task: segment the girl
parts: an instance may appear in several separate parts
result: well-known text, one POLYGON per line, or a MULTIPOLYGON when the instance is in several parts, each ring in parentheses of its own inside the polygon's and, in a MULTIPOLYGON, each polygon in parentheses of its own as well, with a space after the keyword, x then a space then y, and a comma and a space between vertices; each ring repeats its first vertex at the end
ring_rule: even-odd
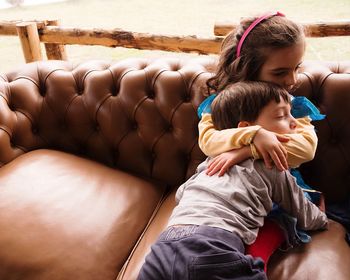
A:
MULTIPOLYGON (((291 92, 297 81, 298 71, 302 62, 305 50, 305 37, 302 27, 287 18, 282 14, 278 13, 268 13, 258 17, 243 20, 237 28, 235 32, 231 32, 224 40, 216 73, 207 83, 209 89, 211 93, 219 92, 230 84, 246 80, 271 82, 280 86, 291 92)), ((301 163, 311 160, 314 156, 317 144, 317 138, 312 125, 309 116, 318 121, 323 117, 313 105, 307 99, 302 97, 294 98, 292 103, 293 107, 292 114, 297 118, 297 133, 292 135, 280 135, 266 130, 258 126, 220 130, 215 130, 210 113, 210 104, 215 97, 213 93, 199 106, 199 114, 201 118, 199 125, 199 145, 203 152, 208 156, 214 157, 207 170, 207 175, 212 175, 218 172, 222 175, 233 165, 247 158, 240 148, 250 146, 253 156, 264 160, 266 167, 271 168, 273 164, 280 170, 285 170, 291 167, 298 167, 301 163)), ((286 240, 281 228, 268 219, 260 230, 256 243, 247 247, 247 254, 261 257, 266 265, 270 256, 286 240)), ((302 183, 300 175, 298 183, 302 183)))

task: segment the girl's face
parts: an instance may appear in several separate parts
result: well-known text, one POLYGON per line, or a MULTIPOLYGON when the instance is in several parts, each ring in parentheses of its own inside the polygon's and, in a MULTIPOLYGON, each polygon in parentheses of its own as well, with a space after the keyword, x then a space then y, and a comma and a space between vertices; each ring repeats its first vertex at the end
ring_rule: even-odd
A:
POLYGON ((271 82, 280 86, 284 88, 289 91, 293 88, 297 81, 298 70, 302 62, 305 50, 305 43, 303 39, 302 41, 292 46, 284 48, 278 49, 274 49, 269 52, 266 62, 262 66, 259 73, 258 78, 259 81, 271 82))

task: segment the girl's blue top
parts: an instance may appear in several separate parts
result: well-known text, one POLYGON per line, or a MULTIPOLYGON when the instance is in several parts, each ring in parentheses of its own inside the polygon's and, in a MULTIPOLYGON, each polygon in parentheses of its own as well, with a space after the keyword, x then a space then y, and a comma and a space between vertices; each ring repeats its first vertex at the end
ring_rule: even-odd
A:
MULTIPOLYGON (((301 118, 307 116, 309 116, 313 121, 325 119, 325 115, 321 114, 315 105, 305 97, 303 96, 299 96, 295 97, 291 96, 291 107, 292 105, 291 114, 296 118, 301 118)), ((211 105, 217 94, 212 94, 203 101, 199 106, 197 112, 199 118, 201 119, 202 115, 206 113, 211 113, 211 105)))
POLYGON ((307 116, 308 116, 314 121, 321 120, 325 118, 325 115, 321 114, 316 106, 304 96, 298 96, 296 97, 292 97, 291 104, 292 105, 291 112, 292 116, 296 118, 301 118, 307 116))
POLYGON ((202 115, 206 113, 211 113, 211 105, 213 101, 217 95, 218 94, 212 94, 206 98, 199 106, 197 110, 198 117, 201 119, 202 115))

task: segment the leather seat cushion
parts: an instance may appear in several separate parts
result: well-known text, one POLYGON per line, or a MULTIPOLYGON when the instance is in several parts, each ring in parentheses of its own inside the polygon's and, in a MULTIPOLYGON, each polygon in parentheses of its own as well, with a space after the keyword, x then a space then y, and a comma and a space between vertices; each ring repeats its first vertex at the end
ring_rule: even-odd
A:
POLYGON ((115 279, 117 275, 143 230, 159 205, 166 188, 154 182, 147 181, 123 172, 109 168, 93 161, 62 152, 50 150, 37 150, 26 153, 0 169, 0 265, 0 279, 86 279, 115 279))

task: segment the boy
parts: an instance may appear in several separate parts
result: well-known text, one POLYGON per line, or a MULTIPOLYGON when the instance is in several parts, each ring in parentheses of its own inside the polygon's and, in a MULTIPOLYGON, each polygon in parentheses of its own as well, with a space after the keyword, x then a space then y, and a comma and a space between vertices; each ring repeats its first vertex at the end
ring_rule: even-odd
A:
MULTIPOLYGON (((279 171, 275 168, 267 169, 261 160, 248 159, 241 163, 233 166, 227 173, 220 177, 216 175, 210 176, 205 173, 210 158, 199 165, 196 173, 186 182, 180 186, 176 194, 177 205, 174 209, 169 221, 166 231, 161 234, 158 240, 152 247, 151 253, 147 257, 139 276, 139 280, 164 279, 266 279, 263 262, 248 255, 244 255, 244 244, 252 244, 257 236, 258 230, 263 224, 264 218, 272 209, 273 201, 291 215, 297 218, 299 229, 312 230, 327 228, 327 217, 315 205, 307 200, 291 175, 288 171, 279 171)), ((217 95, 212 105, 212 118, 216 129, 256 125, 279 134, 286 134, 293 133, 296 128, 296 121, 291 115, 290 98, 287 91, 277 86, 261 82, 240 82, 229 86, 217 95)), ((245 150, 251 157, 255 157, 255 150, 253 144, 245 150)))

